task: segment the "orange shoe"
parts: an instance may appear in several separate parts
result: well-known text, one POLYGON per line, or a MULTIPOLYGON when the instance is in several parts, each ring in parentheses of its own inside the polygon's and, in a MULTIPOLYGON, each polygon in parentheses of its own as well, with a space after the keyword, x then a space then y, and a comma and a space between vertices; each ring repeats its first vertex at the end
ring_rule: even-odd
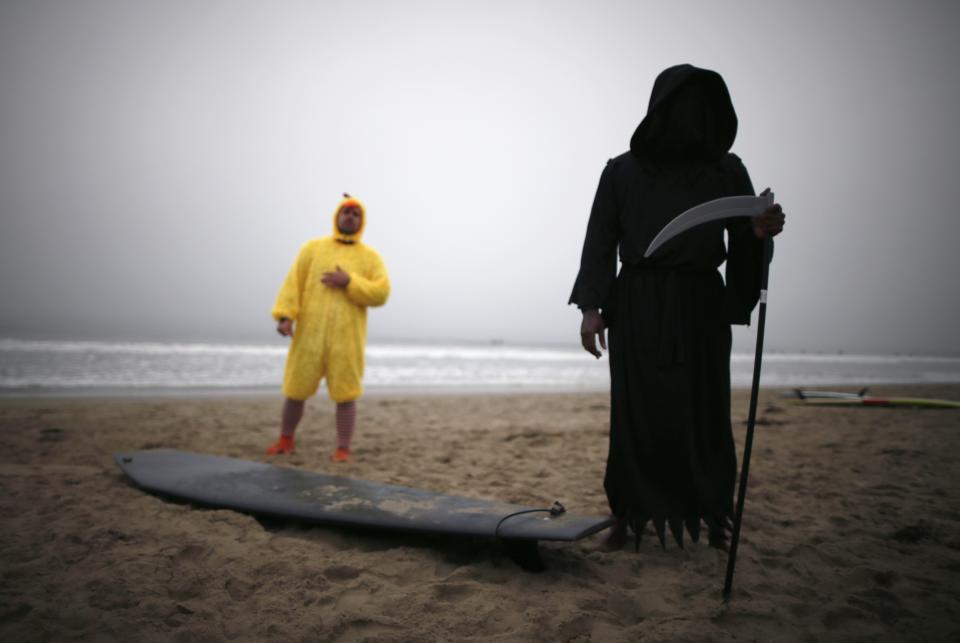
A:
POLYGON ((331 457, 332 462, 344 463, 350 461, 350 453, 349 449, 340 448, 338 447, 335 452, 331 457))
POLYGON ((267 455, 280 455, 293 453, 295 449, 293 438, 289 436, 282 436, 266 450, 267 455))

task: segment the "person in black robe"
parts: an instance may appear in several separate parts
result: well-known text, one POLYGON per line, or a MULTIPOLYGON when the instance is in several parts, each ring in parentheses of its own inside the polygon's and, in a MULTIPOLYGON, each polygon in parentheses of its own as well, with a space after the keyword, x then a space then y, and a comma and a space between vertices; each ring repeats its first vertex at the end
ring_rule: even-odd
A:
POLYGON ((698 204, 721 197, 755 194, 746 169, 737 156, 728 152, 736 136, 737 120, 725 83, 717 72, 680 64, 663 71, 655 81, 647 114, 631 138, 630 151, 610 160, 603 170, 589 219, 579 270, 570 300, 582 310, 581 340, 585 349, 598 357, 597 338, 605 349, 604 330, 608 330, 611 383, 610 439, 604 486, 616 523, 607 541, 613 547, 623 546, 629 525, 638 540, 645 525, 651 520, 663 545, 667 526, 682 548, 684 527, 697 542, 702 522, 708 526, 711 545, 724 548, 732 514, 737 463, 730 418, 730 378, 731 324, 748 324, 759 294, 764 238, 781 232, 785 218, 778 204, 759 216, 722 220, 695 227, 673 238, 647 259, 642 256, 655 235, 677 215, 698 204), (725 281, 717 269, 725 262, 725 281), (617 275, 617 248, 622 265, 617 275))

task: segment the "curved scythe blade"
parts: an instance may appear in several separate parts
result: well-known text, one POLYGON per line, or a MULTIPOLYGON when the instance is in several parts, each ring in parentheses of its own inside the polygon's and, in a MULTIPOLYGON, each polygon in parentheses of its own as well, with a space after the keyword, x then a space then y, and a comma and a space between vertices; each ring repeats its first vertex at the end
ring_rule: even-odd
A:
POLYGON ((645 253, 644 258, 648 257, 652 254, 662 245, 674 237, 687 230, 707 222, 739 216, 754 216, 762 213, 768 207, 774 203, 774 196, 772 192, 760 196, 739 196, 719 198, 695 206, 682 213, 670 221, 656 236, 650 244, 645 253))

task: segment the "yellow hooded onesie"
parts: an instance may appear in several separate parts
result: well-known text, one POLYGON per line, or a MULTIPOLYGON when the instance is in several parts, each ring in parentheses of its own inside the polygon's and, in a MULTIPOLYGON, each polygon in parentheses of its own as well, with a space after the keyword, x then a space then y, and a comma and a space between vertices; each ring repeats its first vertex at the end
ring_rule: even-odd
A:
POLYGON ((295 321, 294 335, 287 357, 283 387, 284 395, 295 400, 305 400, 316 393, 321 379, 326 378, 329 395, 337 403, 355 401, 362 393, 367 307, 384 305, 388 297, 391 285, 380 254, 360 241, 367 217, 365 207, 356 199, 347 196, 335 209, 333 221, 334 235, 313 239, 303 245, 281 288, 272 312, 274 319, 287 318, 295 321), (346 205, 359 206, 361 218, 358 230, 350 235, 341 233, 337 224, 338 212, 346 205), (324 273, 335 271, 337 266, 350 275, 347 288, 330 288, 320 281, 324 273))

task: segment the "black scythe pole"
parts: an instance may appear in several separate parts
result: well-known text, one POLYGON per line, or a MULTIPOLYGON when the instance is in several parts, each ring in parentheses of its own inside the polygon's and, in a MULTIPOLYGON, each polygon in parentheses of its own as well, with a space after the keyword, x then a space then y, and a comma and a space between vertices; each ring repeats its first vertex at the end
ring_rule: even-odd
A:
POLYGON ((757 337, 747 429, 744 447, 743 460, 739 483, 737 503, 723 592, 724 601, 728 600, 731 592, 745 500, 753 438, 756 418, 756 411, 758 399, 766 313, 769 266, 772 248, 771 237, 765 237, 763 247, 763 260, 761 274, 760 304, 758 316, 757 337))

